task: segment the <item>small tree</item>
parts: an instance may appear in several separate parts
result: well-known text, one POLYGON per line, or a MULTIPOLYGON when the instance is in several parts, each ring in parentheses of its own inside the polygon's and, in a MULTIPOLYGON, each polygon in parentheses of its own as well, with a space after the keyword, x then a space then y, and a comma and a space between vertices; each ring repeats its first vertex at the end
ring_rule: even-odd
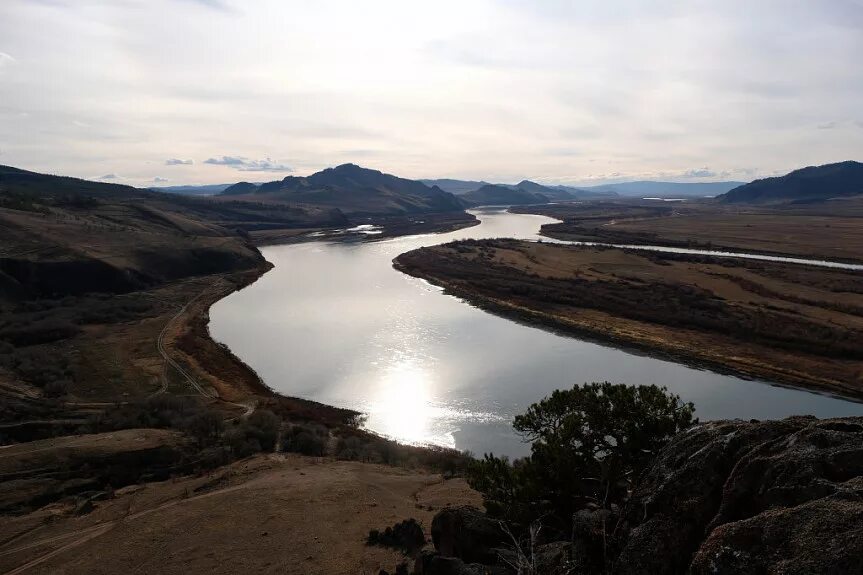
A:
POLYGON ((561 528, 567 525, 573 513, 591 503, 606 508, 624 501, 633 482, 670 438, 693 423, 693 405, 657 386, 630 386, 605 382, 576 386, 569 390, 557 390, 515 418, 514 428, 525 439, 532 442, 530 457, 512 464, 505 459, 489 455, 472 466, 469 476, 470 485, 482 493, 487 511, 494 516, 524 524, 543 517, 558 518, 561 528))

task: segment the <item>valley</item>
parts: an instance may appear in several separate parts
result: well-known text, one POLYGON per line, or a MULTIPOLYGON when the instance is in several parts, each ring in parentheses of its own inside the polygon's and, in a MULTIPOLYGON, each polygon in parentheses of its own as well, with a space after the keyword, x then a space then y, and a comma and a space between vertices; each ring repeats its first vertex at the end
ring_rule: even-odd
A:
POLYGON ((143 563, 166 544, 142 536, 158 522, 192 534, 170 542, 162 572, 181 572, 183 564, 228 573, 242 566, 326 573, 339 569, 376 569, 402 561, 396 553, 364 546, 364 533, 411 515, 427 522, 445 506, 480 501, 462 478, 471 460, 462 450, 524 456, 529 446, 511 431, 512 417, 538 398, 574 384, 610 379, 638 386, 658 381, 697 406, 703 418, 780 418, 798 413, 835 417, 858 414, 861 395, 859 272, 783 263, 549 244, 550 240, 669 245, 856 261, 855 198, 837 213, 830 205, 731 207, 703 201, 670 204, 583 194, 525 183, 485 191, 538 204, 508 208, 464 208, 476 202, 348 164, 322 176, 214 196, 187 197, 2 168, 0 172, 0 396, 0 478, 0 512, 12 518, 1 535, 0 564, 8 573, 52 571, 63 560, 68 572, 114 572, 119 565, 143 563), (93 562, 94 550, 117 536, 132 542, 134 550, 93 562), (351 514, 340 533, 316 530, 348 507, 351 514), (292 526, 293 519, 311 514, 329 518, 305 531, 292 526), (263 494, 285 501, 288 515, 261 513, 270 503, 263 494), (202 515, 231 518, 199 532, 193 527, 202 515), (273 545, 258 563, 249 559, 263 541, 273 545), (571 194, 573 199, 552 203, 545 194, 571 194), (237 536, 236 518, 254 528, 237 536), (814 225, 823 241, 805 241, 814 225))

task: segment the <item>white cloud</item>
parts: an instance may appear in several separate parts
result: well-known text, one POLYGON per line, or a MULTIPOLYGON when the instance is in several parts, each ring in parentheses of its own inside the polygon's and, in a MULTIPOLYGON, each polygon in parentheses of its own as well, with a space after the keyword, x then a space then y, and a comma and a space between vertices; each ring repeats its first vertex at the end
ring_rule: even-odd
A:
POLYGON ((687 178, 711 178, 717 176, 717 172, 710 170, 707 166, 702 168, 688 170, 684 172, 683 176, 687 178))
POLYGON ((160 177, 156 177, 152 180, 156 183, 160 183, 167 182, 169 181, 169 179, 160 177))
POLYGON ((244 158, 231 156, 222 156, 217 158, 212 157, 204 161, 205 164, 221 165, 232 166, 240 166, 244 164, 245 160, 244 158))
POLYGON ((118 174, 110 173, 102 176, 97 179, 104 180, 115 180, 119 178, 118 174))
POLYGON ((185 165, 193 165, 195 160, 187 159, 183 159, 171 158, 164 161, 165 166, 185 165))
POLYGON ((9 54, 4 52, 0 52, 0 69, 11 65, 17 61, 9 54))
POLYGON ((274 161, 270 158, 266 158, 262 160, 250 160, 247 158, 235 156, 222 156, 218 158, 210 158, 204 161, 205 164, 220 165, 228 166, 240 171, 257 172, 293 172, 292 168, 285 164, 274 161))

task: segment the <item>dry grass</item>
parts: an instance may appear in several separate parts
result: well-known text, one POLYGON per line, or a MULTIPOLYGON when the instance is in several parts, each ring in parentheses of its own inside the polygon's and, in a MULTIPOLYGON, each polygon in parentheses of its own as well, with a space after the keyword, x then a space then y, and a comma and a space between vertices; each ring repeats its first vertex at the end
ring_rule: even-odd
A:
POLYGON ((13 572, 29 564, 28 573, 96 574, 101 573, 277 573, 284 574, 377 573, 380 568, 390 570, 403 559, 399 553, 364 544, 367 533, 413 516, 425 526, 427 537, 434 512, 444 505, 480 504, 479 496, 458 479, 445 481, 437 475, 377 465, 286 455, 267 455, 241 461, 206 476, 135 486, 118 490, 115 499, 99 502, 93 512, 81 517, 71 516, 69 507, 61 503, 25 516, 5 520, 0 528, 0 572, 13 572))

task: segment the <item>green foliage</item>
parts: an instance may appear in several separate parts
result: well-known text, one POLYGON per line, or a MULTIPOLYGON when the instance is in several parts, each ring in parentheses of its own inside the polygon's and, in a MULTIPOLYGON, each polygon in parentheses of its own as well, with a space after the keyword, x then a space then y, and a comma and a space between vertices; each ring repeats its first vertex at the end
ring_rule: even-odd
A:
POLYGON ((659 386, 630 386, 605 382, 576 386, 569 390, 557 390, 515 418, 514 429, 532 444, 529 458, 511 463, 507 459, 487 455, 470 468, 469 479, 471 486, 483 493, 486 508, 491 515, 524 524, 543 517, 556 517, 562 526, 567 525, 574 512, 590 504, 608 508, 625 500, 632 483, 647 466, 655 455, 674 435, 692 424, 694 407, 659 386))

